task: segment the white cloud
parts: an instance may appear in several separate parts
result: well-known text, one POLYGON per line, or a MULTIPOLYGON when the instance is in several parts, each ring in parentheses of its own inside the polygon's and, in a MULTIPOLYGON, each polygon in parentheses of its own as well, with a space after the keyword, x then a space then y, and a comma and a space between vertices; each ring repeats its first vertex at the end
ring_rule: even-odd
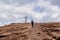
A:
MULTIPOLYGON (((58 19, 58 22, 60 20, 59 16, 60 17, 60 7, 52 4, 53 1, 50 1, 50 0, 37 0, 37 1, 36 0, 30 0, 30 2, 27 0, 24 2, 24 0, 18 0, 18 1, 17 0, 14 0, 12 1, 12 0, 9 0, 10 3, 8 3, 8 1, 6 0, 5 2, 4 0, 0 0, 1 2, 0 2, 0 24, 2 25, 2 24, 8 24, 13 22, 24 22, 25 19, 24 18, 27 15, 28 16, 28 21, 30 21, 30 19, 32 19, 33 18, 35 22, 41 22, 41 19, 43 23, 46 20, 46 21, 56 21, 56 19, 58 19), (37 7, 40 7, 39 9, 35 9, 37 7), (29 16, 32 16, 32 18, 29 18, 29 16), (43 8, 41 10, 39 10, 40 8, 43 8), (49 20, 47 20, 48 18, 49 20), (26 2, 28 2, 26 3, 26 2), (43 11, 41 12, 41 11, 43 11), (4 1, 4 2, 3 2, 4 1), (16 1, 17 1, 17 2, 16 1), (19 2, 18 1, 19 1, 19 2), (20 1, 21 1, 21 2, 20 1), (6 3, 7 2, 7 3, 6 3), (35 11, 36 10, 36 11, 35 11)), ((55 2, 54 2, 55 3, 55 2)))
POLYGON ((52 13, 51 18, 55 18, 58 17, 58 14, 53 14, 52 13))
POLYGON ((23 19, 25 15, 26 16, 26 15, 32 15, 32 14, 30 14, 32 12, 32 8, 34 3, 33 4, 30 3, 31 4, 23 5, 23 6, 20 6, 20 7, 14 6, 14 5, 6 5, 6 4, 4 4, 3 3, 0 5, 0 19, 2 19, 0 20, 1 23, 2 23, 2 21, 1 20, 3 20, 3 24, 6 24, 7 22, 15 22, 16 21, 16 22, 19 22, 19 21, 21 22, 21 21, 23 22, 25 20, 23 19), (6 21, 6 20, 10 20, 10 21, 6 21), (5 22, 6 21, 6 22, 5 22))
MULTIPOLYGON (((48 16, 50 17, 47 19, 51 19, 47 21, 55 21, 56 18, 57 20, 57 17, 59 21, 59 18, 58 17, 60 16, 60 7, 55 5, 51 4, 51 1, 47 0, 45 1, 39 0, 36 5, 37 6, 43 7, 44 8, 43 11, 44 12, 49 15, 47 16, 45 14, 45 17, 49 17, 48 16), (52 20, 52 19, 53 19, 54 20, 52 20)), ((55 1, 56 0, 54 0, 54 1, 55 1)), ((43 19, 43 21, 44 21, 44 20, 43 19)))

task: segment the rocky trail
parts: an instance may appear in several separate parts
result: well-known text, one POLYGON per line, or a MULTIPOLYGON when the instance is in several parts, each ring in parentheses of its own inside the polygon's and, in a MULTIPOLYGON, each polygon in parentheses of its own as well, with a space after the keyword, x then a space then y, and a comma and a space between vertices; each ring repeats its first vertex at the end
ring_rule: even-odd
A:
POLYGON ((0 40, 60 40, 60 23, 35 23, 33 29, 30 23, 14 23, 12 24, 3 26, 5 27, 0 27, 0 40))

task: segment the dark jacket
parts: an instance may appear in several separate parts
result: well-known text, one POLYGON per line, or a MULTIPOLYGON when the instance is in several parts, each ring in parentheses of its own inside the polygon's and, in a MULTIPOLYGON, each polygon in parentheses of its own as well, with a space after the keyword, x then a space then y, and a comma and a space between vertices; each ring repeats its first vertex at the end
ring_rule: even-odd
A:
POLYGON ((33 28, 34 26, 34 21, 32 19, 31 24, 33 28))

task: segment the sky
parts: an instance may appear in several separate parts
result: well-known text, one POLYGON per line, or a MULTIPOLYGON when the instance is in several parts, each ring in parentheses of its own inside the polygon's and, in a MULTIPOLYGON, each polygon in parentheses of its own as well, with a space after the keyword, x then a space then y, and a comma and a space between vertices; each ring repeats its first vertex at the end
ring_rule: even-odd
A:
POLYGON ((27 18, 28 22, 30 22, 32 18, 34 21, 35 22, 60 22, 60 0, 0 0, 0 25, 4 25, 12 23, 17 23, 24 22, 25 21, 24 17, 27 16, 28 20, 27 18))

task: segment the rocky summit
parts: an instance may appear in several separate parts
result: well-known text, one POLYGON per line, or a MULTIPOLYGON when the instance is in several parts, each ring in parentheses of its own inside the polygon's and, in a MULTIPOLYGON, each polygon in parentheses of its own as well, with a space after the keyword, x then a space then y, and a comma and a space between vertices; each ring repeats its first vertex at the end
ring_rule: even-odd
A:
POLYGON ((35 23, 33 29, 31 23, 13 23, 8 25, 2 26, 0 26, 0 40, 60 40, 60 23, 55 23, 52 22, 48 23, 35 23))

